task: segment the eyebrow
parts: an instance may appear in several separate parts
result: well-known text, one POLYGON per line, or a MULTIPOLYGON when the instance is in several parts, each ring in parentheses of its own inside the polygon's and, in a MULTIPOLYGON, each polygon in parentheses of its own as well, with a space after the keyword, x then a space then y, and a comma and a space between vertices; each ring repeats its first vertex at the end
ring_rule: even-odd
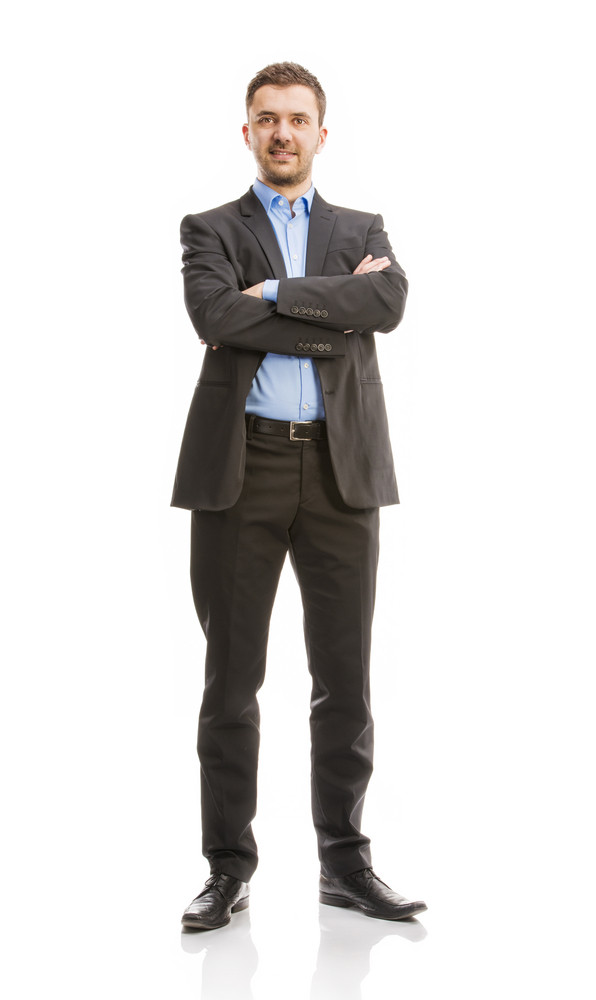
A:
MULTIPOLYGON (((266 116, 270 116, 277 117, 278 113, 273 111, 263 110, 256 113, 256 117, 266 116)), ((312 116, 307 112, 297 111, 295 112, 291 112, 291 117, 300 117, 310 119, 312 116)))

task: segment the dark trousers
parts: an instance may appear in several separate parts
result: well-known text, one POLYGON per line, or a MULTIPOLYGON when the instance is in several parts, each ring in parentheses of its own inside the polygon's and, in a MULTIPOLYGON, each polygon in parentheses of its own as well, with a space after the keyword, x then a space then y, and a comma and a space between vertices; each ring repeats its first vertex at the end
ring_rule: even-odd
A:
POLYGON ((306 649, 312 681, 311 715, 312 809, 322 873, 338 877, 371 865, 369 841, 360 831, 364 797, 372 770, 373 734, 369 686, 370 643, 378 556, 379 510, 347 508, 337 491, 326 440, 300 442, 256 433, 247 442, 246 472, 241 497, 231 509, 216 511, 192 511, 191 579, 196 610, 207 640, 204 695, 199 720, 198 751, 200 761, 203 851, 212 868, 248 882, 257 865, 257 848, 250 825, 256 813, 259 722, 258 691, 264 679, 270 617, 283 564, 288 550, 302 595, 306 649))

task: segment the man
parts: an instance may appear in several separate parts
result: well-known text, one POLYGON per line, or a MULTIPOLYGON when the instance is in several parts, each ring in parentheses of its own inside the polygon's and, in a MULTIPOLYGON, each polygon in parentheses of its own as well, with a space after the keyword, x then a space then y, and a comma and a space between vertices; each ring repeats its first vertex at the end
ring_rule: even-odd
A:
POLYGON ((301 590, 306 645, 311 676, 312 807, 321 864, 320 900, 331 905, 358 908, 369 916, 401 920, 427 908, 423 902, 410 902, 379 880, 371 868, 370 841, 359 829, 364 797, 372 769, 373 727, 369 701, 369 656, 378 551, 379 506, 399 502, 373 333, 393 331, 402 317, 408 282, 393 256, 381 217, 328 205, 312 186, 312 160, 325 147, 325 96, 316 77, 292 62, 267 66, 249 83, 244 141, 257 162, 258 180, 240 200, 182 220, 185 303, 206 352, 183 438, 172 504, 192 510, 191 580, 197 613, 207 640, 204 693, 199 722, 203 848, 212 875, 182 916, 185 927, 208 929, 229 923, 230 914, 248 906, 249 882, 258 860, 251 824, 255 814, 259 723, 257 692, 263 682, 269 622, 279 577, 288 551, 301 590))

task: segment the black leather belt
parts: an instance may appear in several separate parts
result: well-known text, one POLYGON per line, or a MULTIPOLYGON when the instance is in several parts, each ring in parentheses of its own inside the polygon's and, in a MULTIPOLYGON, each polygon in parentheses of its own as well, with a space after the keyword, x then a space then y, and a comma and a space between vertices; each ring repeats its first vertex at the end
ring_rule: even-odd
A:
POLYGON ((264 418, 251 414, 246 414, 247 429, 249 437, 254 432, 285 437, 293 441, 323 440, 327 438, 325 421, 283 421, 264 418))

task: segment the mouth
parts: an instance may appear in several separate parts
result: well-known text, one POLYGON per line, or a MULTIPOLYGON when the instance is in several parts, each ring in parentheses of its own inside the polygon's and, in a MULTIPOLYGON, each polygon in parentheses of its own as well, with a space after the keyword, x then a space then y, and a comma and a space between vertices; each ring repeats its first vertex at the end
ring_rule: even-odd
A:
POLYGON ((292 159, 296 154, 290 151, 275 149, 270 150, 270 154, 272 158, 280 162, 286 162, 292 159))

